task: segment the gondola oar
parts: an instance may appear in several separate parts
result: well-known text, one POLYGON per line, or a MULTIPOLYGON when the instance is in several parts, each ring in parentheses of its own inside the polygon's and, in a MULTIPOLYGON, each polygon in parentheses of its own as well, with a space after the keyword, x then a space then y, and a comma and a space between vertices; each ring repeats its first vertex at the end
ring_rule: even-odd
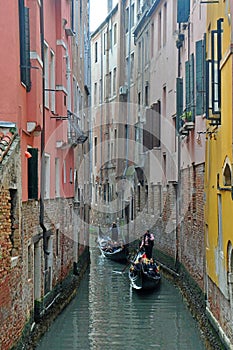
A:
MULTIPOLYGON (((126 265, 123 269, 122 271, 117 271, 113 270, 113 273, 123 274, 128 266, 129 266, 130 263, 134 263, 133 262, 130 258, 126 265)), ((135 259, 135 255, 136 257, 139 252, 139 249, 135 254, 134 257, 135 259)))
POLYGON ((113 270, 113 273, 123 274, 130 263, 133 263, 131 262, 133 261, 129 260, 126 265, 123 269, 122 271, 117 271, 113 270))

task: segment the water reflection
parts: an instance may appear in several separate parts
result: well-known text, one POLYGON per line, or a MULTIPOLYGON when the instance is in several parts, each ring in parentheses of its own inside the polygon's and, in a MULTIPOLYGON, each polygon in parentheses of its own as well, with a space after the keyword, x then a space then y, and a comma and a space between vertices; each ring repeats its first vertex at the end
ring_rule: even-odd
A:
POLYGON ((122 270, 123 266, 105 259, 100 255, 98 250, 93 248, 91 255, 91 265, 82 282, 77 296, 54 323, 38 345, 37 350, 70 350, 74 349, 91 350, 133 350, 137 349, 186 350, 201 350, 205 348, 195 322, 186 307, 178 290, 169 282, 163 279, 159 290, 145 295, 139 294, 131 289, 126 273, 122 274, 113 273, 113 270, 122 270))

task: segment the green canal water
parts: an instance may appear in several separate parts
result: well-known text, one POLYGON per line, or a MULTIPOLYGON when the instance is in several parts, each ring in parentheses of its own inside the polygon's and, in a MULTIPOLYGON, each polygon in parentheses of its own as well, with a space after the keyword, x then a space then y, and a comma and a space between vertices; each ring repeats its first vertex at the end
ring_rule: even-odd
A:
POLYGON ((144 295, 139 294, 131 289, 128 279, 127 273, 121 274, 112 271, 122 271, 124 266, 103 258, 97 248, 91 248, 91 264, 82 281, 76 297, 55 321, 37 346, 36 350, 146 350, 150 349, 171 350, 197 350, 206 349, 196 322, 192 317, 179 292, 170 282, 163 278, 160 288, 152 293, 144 295))

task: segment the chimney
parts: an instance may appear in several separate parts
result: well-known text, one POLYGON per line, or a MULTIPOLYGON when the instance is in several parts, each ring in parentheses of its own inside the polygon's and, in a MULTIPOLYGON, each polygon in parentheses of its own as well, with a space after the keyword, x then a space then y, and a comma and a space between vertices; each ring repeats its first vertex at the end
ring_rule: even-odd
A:
POLYGON ((108 4, 108 13, 110 13, 112 9, 113 3, 112 5, 112 0, 107 0, 108 4))

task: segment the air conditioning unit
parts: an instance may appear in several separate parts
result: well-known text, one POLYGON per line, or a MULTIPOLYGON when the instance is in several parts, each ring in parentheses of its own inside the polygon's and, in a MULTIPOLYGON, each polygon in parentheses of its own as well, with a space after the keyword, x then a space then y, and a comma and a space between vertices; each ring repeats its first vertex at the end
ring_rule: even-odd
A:
POLYGON ((119 95, 126 95, 127 93, 127 87, 125 86, 120 86, 119 91, 119 95))

